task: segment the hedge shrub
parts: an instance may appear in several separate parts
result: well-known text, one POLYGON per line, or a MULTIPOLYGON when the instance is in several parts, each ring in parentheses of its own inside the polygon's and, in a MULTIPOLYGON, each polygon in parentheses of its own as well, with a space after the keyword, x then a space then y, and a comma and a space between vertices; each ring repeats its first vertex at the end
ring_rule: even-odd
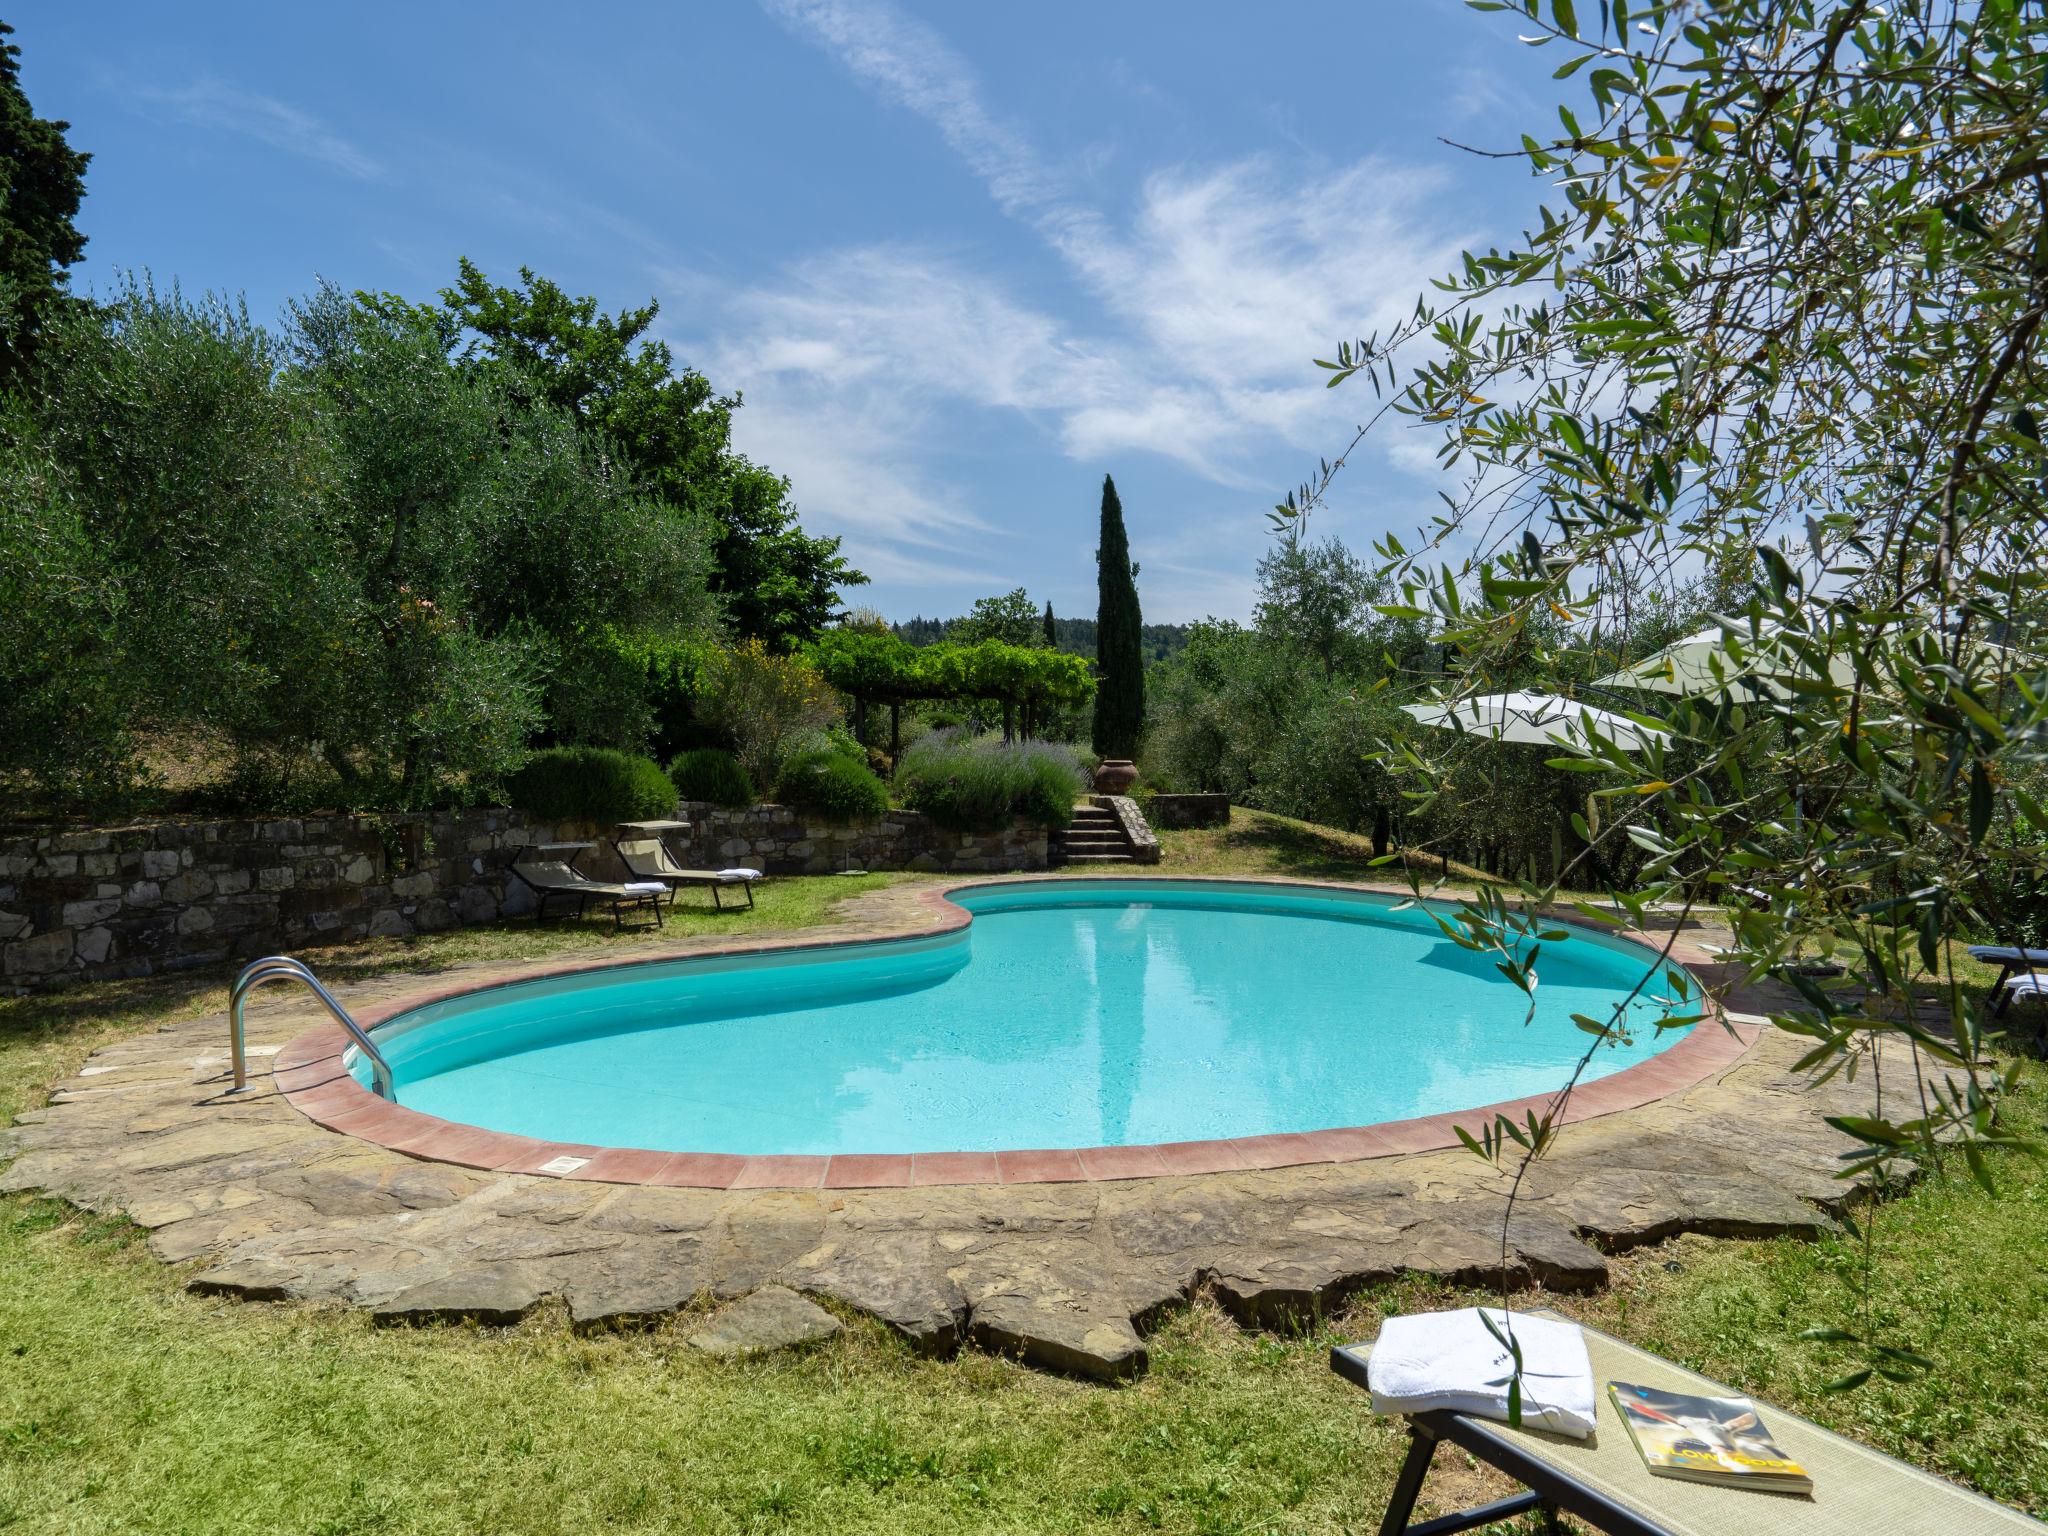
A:
POLYGON ((1054 830, 1069 825, 1076 800, 1087 789, 1088 777, 1073 747, 1038 740, 1006 744, 994 737, 974 738, 949 732, 935 732, 905 750, 895 783, 906 804, 927 814, 943 826, 959 830, 990 830, 1020 817, 1054 830))
POLYGON ((507 782, 512 805, 532 816, 549 821, 576 820, 602 823, 663 818, 673 815, 678 797, 676 786, 658 764, 648 758, 606 748, 570 745, 537 751, 507 782))
POLYGON ((706 747, 682 753, 670 763, 668 773, 681 800, 707 802, 724 807, 741 807, 753 804, 756 797, 754 785, 734 754, 721 749, 706 747))
POLYGON ((786 761, 777 783, 777 798, 783 803, 842 823, 879 818, 888 809, 888 792, 882 781, 863 763, 830 749, 813 749, 796 754, 786 761))

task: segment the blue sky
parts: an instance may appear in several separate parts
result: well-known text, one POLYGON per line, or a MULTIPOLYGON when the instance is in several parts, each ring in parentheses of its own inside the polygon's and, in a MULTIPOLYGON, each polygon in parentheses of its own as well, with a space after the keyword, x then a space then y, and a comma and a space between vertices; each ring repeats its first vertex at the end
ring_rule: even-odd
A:
MULTIPOLYGON (((1118 479, 1148 618, 1246 617, 1270 504, 1347 437, 1371 398, 1362 383, 1326 392, 1311 357, 1402 315, 1462 246, 1500 243, 1529 223, 1540 191, 1519 168, 1448 149, 1436 136, 1501 146, 1551 117, 1553 51, 1521 48, 1510 23, 1445 0, 1274 6, 1186 3, 941 6, 846 0, 764 0, 763 5, 358 5, 158 4, 30 0, 11 9, 31 100, 94 156, 81 223, 91 242, 75 283, 103 290, 120 268, 241 295, 264 320, 318 280, 429 297, 465 254, 503 281, 522 263, 614 309, 658 297, 660 334, 722 389, 743 392, 738 445, 790 477, 805 526, 839 534, 875 584, 853 596, 896 617, 961 612, 973 597, 1022 584, 1066 614, 1092 614, 1094 522, 1101 474, 1118 479)), ((1359 456, 1322 528, 1362 547, 1378 532, 1412 529, 1438 505, 1429 440, 1395 428, 1359 456)))

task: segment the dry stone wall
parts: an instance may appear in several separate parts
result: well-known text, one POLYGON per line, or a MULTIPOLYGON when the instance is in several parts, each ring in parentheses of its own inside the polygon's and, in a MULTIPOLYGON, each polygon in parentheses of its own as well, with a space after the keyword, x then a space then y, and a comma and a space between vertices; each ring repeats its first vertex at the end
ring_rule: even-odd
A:
POLYGON ((684 801, 680 813, 691 825, 691 831, 672 840, 679 854, 687 854, 692 868, 754 867, 771 874, 823 874, 855 869, 972 873, 1043 870, 1048 864, 1046 829, 1021 822, 989 832, 955 832, 941 827, 919 811, 892 810, 876 821, 839 826, 808 819, 787 806, 767 805, 731 809, 684 801))
POLYGON ((1155 826, 1170 829, 1181 829, 1227 825, 1230 819, 1230 801, 1228 795, 1219 793, 1161 793, 1149 796, 1142 803, 1149 821, 1155 826))
MULTIPOLYGON (((479 809, 413 816, 334 816, 158 823, 117 827, 0 829, 0 989, 18 993, 78 979, 133 976, 239 959, 275 950, 484 923, 531 912, 533 896, 508 870, 519 850, 535 842, 604 839, 614 828, 532 822, 514 810, 479 809)), ((848 868, 991 872, 1045 868, 1044 830, 1020 827, 989 834, 951 834, 916 812, 894 811, 878 822, 844 828, 810 824, 786 807, 763 806, 731 812, 688 803, 682 813, 694 826, 676 844, 691 866, 750 865, 775 874, 832 872, 848 868)), ((581 857, 578 867, 596 878, 622 878, 607 846, 581 857)))
POLYGON ((0 982, 17 991, 71 978, 132 976, 237 958, 268 949, 434 930, 530 911, 530 897, 505 868, 520 848, 543 837, 587 835, 590 829, 533 827, 512 811, 479 810, 435 815, 376 817, 335 816, 172 823, 0 833, 0 982))

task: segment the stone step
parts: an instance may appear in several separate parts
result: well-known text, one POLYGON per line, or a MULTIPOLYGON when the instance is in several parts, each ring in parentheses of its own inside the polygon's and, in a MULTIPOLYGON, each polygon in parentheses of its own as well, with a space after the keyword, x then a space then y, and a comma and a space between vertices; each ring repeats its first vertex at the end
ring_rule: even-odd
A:
POLYGON ((1104 843, 1122 846, 1126 842, 1120 829, 1091 829, 1069 829, 1064 835, 1064 840, 1069 843, 1083 842, 1104 843))
POLYGON ((1128 851, 1116 852, 1080 852, 1068 853, 1062 860, 1066 863, 1135 863, 1128 851))

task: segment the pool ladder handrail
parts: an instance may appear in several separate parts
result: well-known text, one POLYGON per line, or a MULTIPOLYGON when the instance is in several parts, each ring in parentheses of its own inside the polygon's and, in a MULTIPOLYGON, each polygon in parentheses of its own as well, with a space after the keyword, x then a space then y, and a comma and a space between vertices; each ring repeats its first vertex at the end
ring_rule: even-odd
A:
POLYGON ((248 993, 270 981, 295 980, 305 983, 371 1064, 374 1091, 387 1101, 396 1101, 391 1068, 375 1042, 302 961, 277 954, 251 961, 238 975, 232 989, 230 1007, 233 1092, 240 1093, 247 1089, 246 1059, 244 1039, 244 1014, 248 993))

